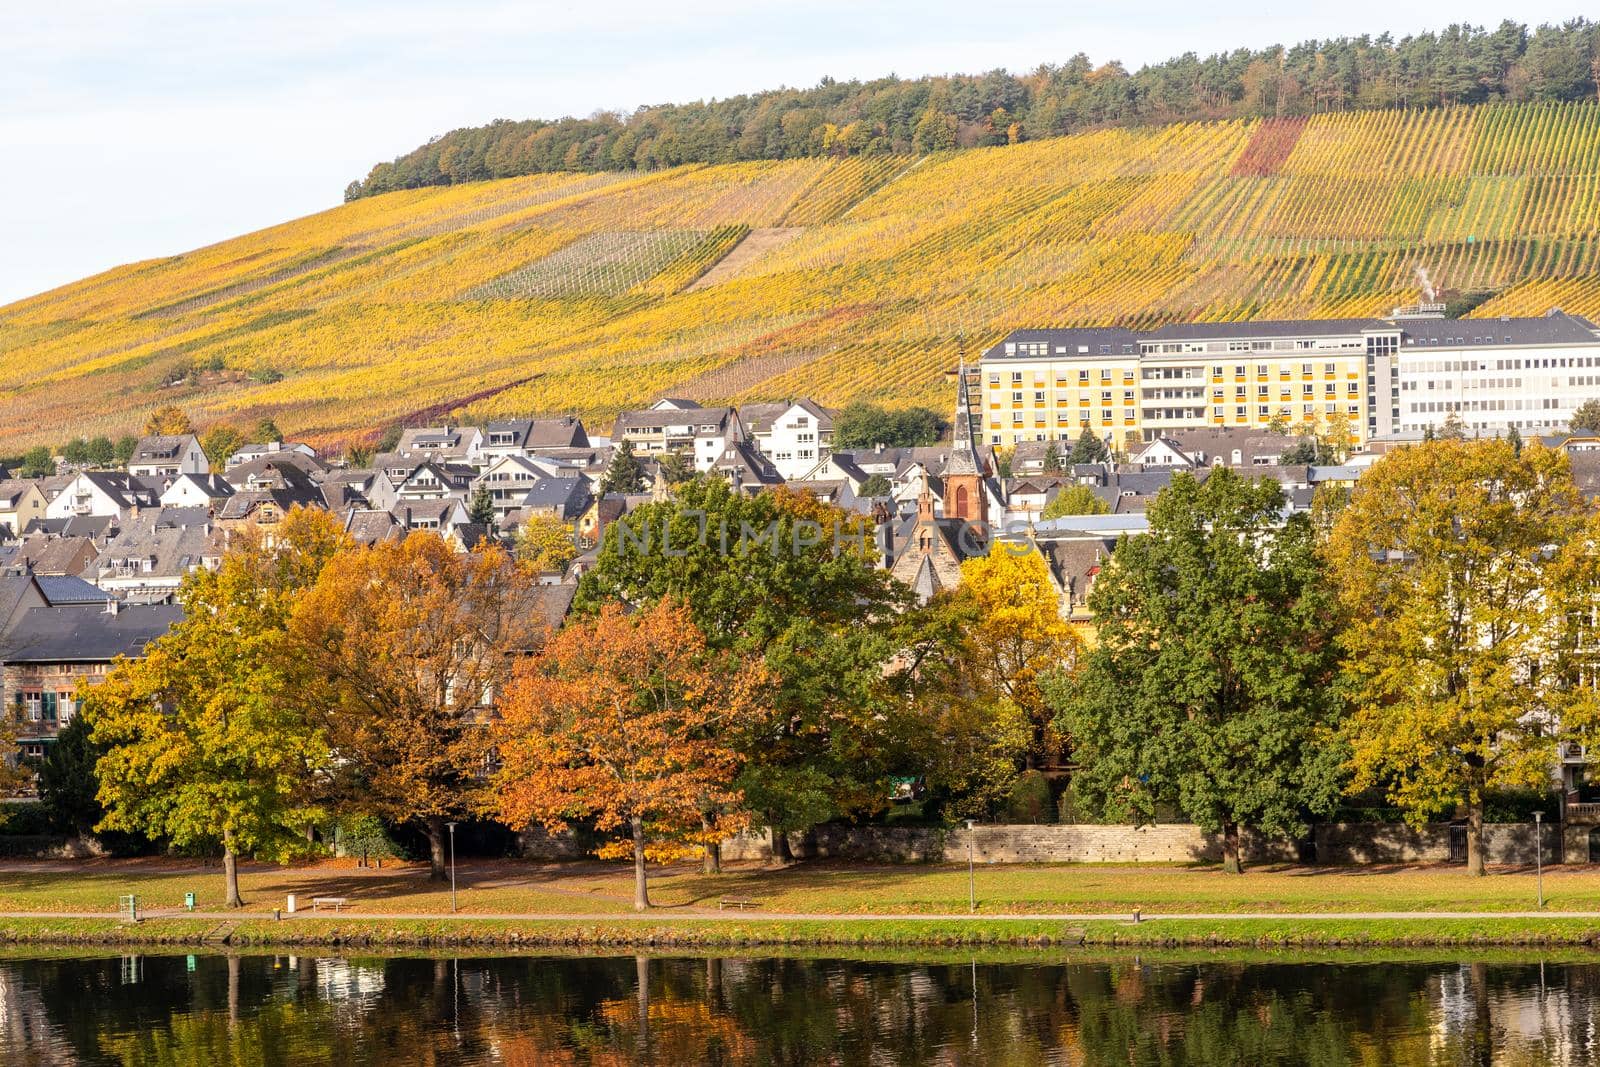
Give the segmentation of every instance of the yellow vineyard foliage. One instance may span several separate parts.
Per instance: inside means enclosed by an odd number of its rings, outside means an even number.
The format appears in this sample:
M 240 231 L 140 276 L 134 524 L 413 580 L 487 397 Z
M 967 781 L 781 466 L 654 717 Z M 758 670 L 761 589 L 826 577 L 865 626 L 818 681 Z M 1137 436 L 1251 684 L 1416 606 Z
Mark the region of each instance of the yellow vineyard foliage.
M 1418 267 L 1481 316 L 1541 314 L 1552 306 L 1600 317 L 1600 105 L 1562 104 L 1347 113 L 1276 122 L 1236 121 L 1094 131 L 1070 137 L 932 156 L 768 161 L 621 174 L 554 174 L 379 195 L 175 257 L 131 264 L 0 309 L 0 453 L 75 435 L 135 431 L 156 408 L 177 404 L 199 427 L 271 416 L 292 436 L 331 445 L 427 410 L 465 418 L 571 411 L 599 420 L 665 392 L 731 402 L 807 394 L 832 405 L 860 398 L 895 404 L 944 402 L 943 372 L 1019 326 L 1370 315 L 1416 299 Z

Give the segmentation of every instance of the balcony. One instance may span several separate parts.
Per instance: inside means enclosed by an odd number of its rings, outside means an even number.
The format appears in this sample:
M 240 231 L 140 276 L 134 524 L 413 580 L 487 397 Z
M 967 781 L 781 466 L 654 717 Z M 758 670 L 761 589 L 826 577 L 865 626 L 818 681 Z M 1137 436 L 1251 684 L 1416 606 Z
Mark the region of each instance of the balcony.
M 1564 810 L 1564 820 L 1569 823 L 1586 824 L 1595 824 L 1600 823 L 1600 803 L 1566 803 Z

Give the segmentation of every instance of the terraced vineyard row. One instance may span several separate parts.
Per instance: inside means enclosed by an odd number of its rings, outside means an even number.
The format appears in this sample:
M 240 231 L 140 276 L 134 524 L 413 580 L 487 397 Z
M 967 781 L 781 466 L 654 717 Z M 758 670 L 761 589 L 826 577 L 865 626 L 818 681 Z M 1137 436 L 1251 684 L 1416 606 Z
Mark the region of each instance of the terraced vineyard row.
M 0 451 L 80 432 L 120 432 L 162 403 L 183 404 L 200 424 L 270 414 L 293 435 L 335 443 L 440 404 L 510 386 L 460 412 L 466 417 L 569 409 L 600 418 L 668 391 L 711 401 L 809 394 L 833 404 L 864 396 L 896 403 L 944 402 L 943 370 L 1018 325 L 1379 314 L 1415 298 L 1418 266 L 1446 289 L 1486 296 L 1474 315 L 1539 314 L 1553 306 L 1600 317 L 1600 106 L 1569 104 L 1347 113 L 1286 122 L 1223 122 L 1095 131 L 1067 138 L 941 155 L 745 163 L 626 174 L 547 175 L 375 196 L 176 257 L 129 265 L 0 310 Z M 282 374 L 169 387 L 175 369 L 202 362 Z

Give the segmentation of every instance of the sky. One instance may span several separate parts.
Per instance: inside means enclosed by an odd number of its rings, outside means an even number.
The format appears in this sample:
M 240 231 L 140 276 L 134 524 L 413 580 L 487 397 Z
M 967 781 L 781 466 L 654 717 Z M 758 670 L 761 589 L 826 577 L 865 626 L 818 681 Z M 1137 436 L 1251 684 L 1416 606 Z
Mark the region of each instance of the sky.
M 1127 3 L 1021 0 L 809 0 L 608 0 L 599 3 L 483 2 L 476 0 L 58 0 L 38 4 L 18 0 L 0 9 L 0 305 L 127 262 L 174 254 L 338 204 L 346 183 L 441 132 L 498 118 L 550 118 L 816 83 L 820 79 L 1032 69 L 1085 51 L 1096 63 L 1119 58 L 1131 69 L 1175 55 L 1389 30 L 1398 36 L 1459 21 L 1492 26 L 1508 16 L 1531 25 L 1573 17 L 1585 5 L 1524 0 L 1514 5 L 1466 0 L 1435 9 L 1359 0 L 1330 5 L 1258 0 L 1137 0 Z

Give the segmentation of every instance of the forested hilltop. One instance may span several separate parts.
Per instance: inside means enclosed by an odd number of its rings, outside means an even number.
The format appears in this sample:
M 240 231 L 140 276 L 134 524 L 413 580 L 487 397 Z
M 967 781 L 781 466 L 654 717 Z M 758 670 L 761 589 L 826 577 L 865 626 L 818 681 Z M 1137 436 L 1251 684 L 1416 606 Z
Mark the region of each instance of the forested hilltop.
M 453 131 L 385 164 L 346 188 L 346 200 L 388 191 L 559 171 L 652 170 L 681 164 L 920 153 L 1037 140 L 1097 127 L 1226 118 L 1283 117 L 1330 112 L 1508 101 L 1567 102 L 1595 98 L 1600 77 L 1600 24 L 1580 17 L 1559 26 L 1528 27 L 1508 20 L 1492 31 L 1463 24 L 1396 40 L 1389 33 L 1199 56 L 1189 53 L 1130 73 L 1117 60 L 1096 66 L 1081 52 L 1062 65 L 1042 65 L 1025 76 L 998 70 L 984 74 L 837 82 L 827 78 L 811 89 L 781 89 L 711 101 L 641 107 L 631 115 L 601 113 L 586 119 L 507 121 Z

